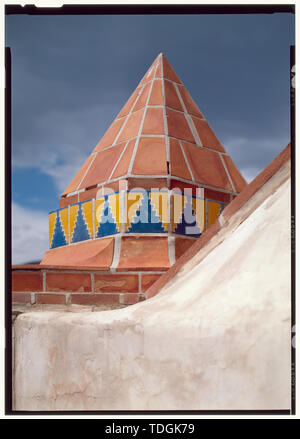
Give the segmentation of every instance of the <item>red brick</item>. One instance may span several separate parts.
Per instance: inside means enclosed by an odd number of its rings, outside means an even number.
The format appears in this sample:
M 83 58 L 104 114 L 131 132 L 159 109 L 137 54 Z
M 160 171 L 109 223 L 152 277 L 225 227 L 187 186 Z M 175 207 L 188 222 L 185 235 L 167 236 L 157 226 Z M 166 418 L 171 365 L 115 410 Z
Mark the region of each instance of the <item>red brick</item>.
M 132 155 L 136 140 L 137 139 L 132 139 L 127 146 L 127 147 L 124 153 L 111 178 L 113 179 L 119 177 L 124 176 L 128 173 L 128 169 Z
M 181 81 L 173 69 L 165 56 L 163 54 L 163 76 L 166 78 L 178 83 L 181 83 Z
M 174 193 L 176 193 L 178 189 L 179 190 L 184 194 L 184 189 L 192 189 L 192 195 L 197 195 L 197 192 L 198 186 L 184 182 L 182 182 L 178 180 L 172 179 L 170 185 L 170 189 L 174 190 Z M 201 187 L 200 189 L 202 189 Z
M 118 141 L 125 141 L 132 138 L 137 136 L 144 111 L 145 110 L 140 110 L 131 114 L 125 125 L 122 130 L 120 135 Z
M 79 193 L 79 201 L 84 201 L 89 200 L 95 198 L 96 198 L 97 194 L 100 189 L 101 192 L 101 188 L 97 187 L 95 187 L 93 188 Z
M 139 188 L 142 188 L 146 190 L 150 190 L 155 188 L 159 189 L 166 188 L 168 187 L 167 183 L 167 179 L 161 178 L 135 178 L 131 177 L 129 178 L 128 179 L 128 190 Z
M 149 105 L 163 105 L 162 86 L 162 81 L 160 80 L 155 80 L 153 84 L 153 85 L 150 98 L 149 101 Z
M 159 270 L 159 271 L 168 269 L 170 266 L 168 251 L 168 238 L 166 237 L 127 236 L 122 238 L 120 259 L 117 271 L 145 270 L 146 271 Z
M 94 155 L 90 155 L 83 165 L 76 174 L 75 176 L 62 195 L 64 195 L 74 191 L 77 190 L 78 186 L 80 183 L 90 163 L 94 157 Z
M 102 238 L 102 239 L 83 241 L 73 245 L 69 245 L 60 247 L 46 251 L 41 264 L 43 268 L 48 268 L 48 266 L 61 269 L 69 267 L 73 270 L 79 267 L 89 269 L 108 270 L 113 260 L 114 244 L 114 238 Z
M 32 292 L 39 291 L 43 291 L 43 277 L 42 273 L 18 271 L 18 272 L 14 271 L 12 274 L 12 291 L 20 291 L 25 292 L 29 291 Z
M 66 295 L 64 294 L 55 294 L 40 293 L 36 294 L 36 303 L 39 304 L 66 304 Z
M 226 152 L 222 145 L 207 122 L 208 121 L 198 119 L 193 117 L 192 118 L 193 122 L 197 131 L 198 135 L 203 146 L 217 150 L 221 152 Z
M 175 254 L 176 260 L 190 248 L 195 242 L 195 240 L 191 239 L 179 238 L 175 238 Z
M 130 111 L 140 90 L 139 88 L 138 88 L 134 90 L 134 91 L 122 109 L 118 115 L 117 118 L 119 118 L 123 116 L 126 116 Z
M 100 151 L 91 165 L 81 184 L 80 185 L 79 189 L 85 188 L 107 181 L 117 161 L 125 146 L 125 143 L 120 143 L 113 147 L 103 151 Z
M 132 173 L 135 174 L 164 175 L 168 173 L 167 169 L 166 154 L 166 149 L 165 140 L 162 138 L 153 138 L 141 138 L 139 141 L 138 147 L 133 166 Z
M 203 184 L 232 191 L 233 190 L 219 155 L 217 152 L 199 147 L 195 145 L 188 143 L 182 142 L 185 153 L 196 181 Z
M 78 202 L 78 194 L 74 195 L 73 196 L 60 198 L 59 203 L 59 208 L 63 208 L 69 205 L 70 205 L 74 204 Z
M 94 292 L 123 292 L 136 293 L 139 291 L 139 287 L 138 274 L 95 274 L 94 277 Z
M 155 78 L 161 78 L 162 76 L 161 62 L 159 62 L 158 67 L 156 71 Z
M 247 184 L 247 183 L 232 160 L 231 157 L 227 156 L 224 155 L 223 158 L 225 162 L 228 171 L 233 182 L 236 192 L 241 192 Z
M 139 294 L 124 294 L 122 299 L 122 303 L 128 305 L 138 303 L 140 300 Z
M 140 86 L 154 78 L 154 74 L 156 69 L 157 61 L 157 57 L 149 68 L 144 76 L 140 82 L 139 85 Z
M 174 139 L 170 138 L 170 163 L 171 175 L 190 180 L 192 180 L 192 178 L 187 166 L 180 146 L 178 141 Z
M 105 184 L 98 188 L 101 190 L 103 186 L 104 189 L 104 194 L 110 194 L 110 193 L 119 191 L 128 189 L 127 188 L 127 186 L 126 179 L 122 179 L 114 182 L 111 182 L 105 185 Z
M 204 197 L 207 199 L 216 200 L 214 201 L 219 201 L 223 202 L 228 203 L 231 201 L 230 198 L 230 194 L 228 193 L 223 192 L 219 191 L 215 191 L 210 189 L 204 188 Z
M 173 108 L 182 112 L 184 111 L 180 101 L 173 83 L 172 83 L 168 81 L 164 81 L 165 95 L 165 105 L 169 107 Z
M 124 123 L 125 119 L 123 118 L 124 119 L 119 119 L 114 121 L 106 132 L 105 134 L 101 140 L 95 148 L 94 151 L 95 152 L 107 147 L 113 144 L 114 141 Z
M 171 137 L 173 137 L 195 143 L 194 137 L 190 129 L 187 121 L 183 113 L 171 110 L 167 107 L 166 112 L 168 128 L 168 132 Z
M 98 293 L 96 294 L 71 294 L 71 303 L 74 304 L 88 305 L 103 304 L 114 304 L 119 303 L 119 299 L 120 295 L 118 293 L 114 294 L 104 293 Z
M 31 297 L 30 293 L 23 293 L 19 292 L 21 293 L 12 293 L 12 302 L 15 303 L 30 303 L 31 301 Z
M 55 292 L 64 291 L 66 292 L 71 291 L 84 292 L 91 291 L 91 278 L 90 274 L 86 273 L 46 273 L 46 291 L 51 291 Z
M 162 274 L 145 274 L 147 275 L 142 275 L 141 282 L 141 284 L 142 292 L 148 291 L 147 290 L 153 283 L 157 281 L 161 275 Z
M 41 267 L 42 268 L 40 264 L 20 264 L 18 265 L 13 265 L 12 268 L 13 271 L 26 271 L 24 270 L 31 271 L 41 271 Z
M 143 134 L 165 134 L 164 129 L 163 110 L 160 108 L 147 108 L 146 114 L 143 126 L 142 133 Z
M 201 112 L 199 110 L 197 106 L 194 102 L 192 98 L 184 86 L 182 86 L 178 85 L 178 89 L 182 98 L 187 111 L 189 114 L 194 115 L 198 117 L 203 118 L 203 116 Z
M 141 93 L 132 111 L 136 111 L 141 109 L 141 108 L 145 107 L 149 93 L 151 84 L 150 82 L 146 84 Z

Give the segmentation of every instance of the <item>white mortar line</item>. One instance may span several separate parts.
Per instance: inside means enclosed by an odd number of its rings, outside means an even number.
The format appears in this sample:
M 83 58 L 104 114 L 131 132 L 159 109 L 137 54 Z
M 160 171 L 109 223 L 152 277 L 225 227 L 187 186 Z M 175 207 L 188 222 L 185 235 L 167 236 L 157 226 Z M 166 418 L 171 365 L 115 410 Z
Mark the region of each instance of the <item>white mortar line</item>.
M 127 123 L 128 120 L 132 113 L 132 111 L 137 102 L 137 101 L 142 93 L 145 87 L 145 83 L 141 88 L 141 89 L 138 93 L 136 98 L 129 112 L 116 137 L 112 145 L 113 146 L 116 144 L 119 137 L 124 127 Z M 141 110 L 136 110 L 138 111 L 142 110 L 140 109 Z
M 138 178 L 162 178 L 166 179 L 167 175 L 168 174 L 131 174 L 128 176 Z
M 205 230 L 207 230 L 208 226 L 208 202 L 206 198 L 205 200 Z
M 168 214 L 169 218 L 168 231 L 168 235 L 171 236 L 172 236 L 173 232 L 172 233 L 173 219 L 173 197 L 172 190 L 168 190 Z
M 46 292 L 46 273 L 44 272 L 42 273 L 43 277 L 43 292 Z
M 163 105 L 155 104 L 150 104 L 149 103 L 148 108 L 163 108 Z M 173 110 L 180 113 L 184 113 L 184 111 L 179 110 L 172 107 L 165 105 L 166 108 Z M 204 117 L 202 118 L 196 115 L 192 114 L 191 115 L 194 117 L 198 119 L 203 121 L 203 120 L 207 121 L 206 120 Z M 123 117 L 114 120 L 114 122 L 118 121 L 119 120 L 124 119 L 128 116 L 121 116 Z M 165 81 L 166 79 L 164 78 L 163 80 L 159 79 L 156 78 L 156 79 L 150 81 Z M 133 114 L 141 110 L 142 108 L 130 112 L 132 113 L 129 114 Z M 93 153 L 97 153 L 99 151 L 94 151 L 93 149 Z M 96 146 L 95 147 L 97 146 L 99 142 L 98 142 Z M 187 113 L 189 114 L 191 113 Z
M 96 267 L 94 268 L 81 269 L 77 270 L 67 268 L 56 270 L 45 270 L 45 272 L 50 273 L 63 273 L 76 274 L 74 273 L 90 274 L 94 273 L 95 274 L 100 274 L 104 276 L 107 275 L 111 275 L 111 274 L 110 270 L 102 270 Z M 165 271 L 161 270 L 140 270 L 136 269 L 138 270 L 125 270 L 115 272 L 115 276 L 120 275 L 137 274 L 141 272 L 144 274 L 159 274 Z M 57 293 L 56 291 L 46 291 L 46 293 L 58 294 Z M 28 291 L 18 291 L 17 294 L 22 293 L 28 293 Z M 185 237 L 182 235 L 175 235 L 178 237 Z M 38 293 L 41 294 L 45 292 L 35 292 L 34 294 Z M 82 291 L 77 293 L 82 294 Z M 195 240 L 197 238 L 191 238 Z
M 66 196 L 67 197 L 63 197 L 65 198 L 72 197 L 70 196 L 78 195 L 78 191 L 76 189 L 76 191 L 68 193 Z
M 92 201 L 92 232 L 93 234 L 92 239 L 95 239 L 96 234 L 95 227 L 95 198 L 93 198 Z
M 109 177 L 108 178 L 109 181 L 115 171 L 123 156 L 124 155 L 130 141 L 128 140 L 126 143 L 125 148 L 124 146 L 123 150 L 120 155 L 111 172 Z
M 91 292 L 95 292 L 94 285 L 94 273 L 92 272 L 90 273 L 91 283 Z
M 161 68 L 162 79 L 161 82 L 162 89 L 163 109 L 163 116 L 165 137 L 166 151 L 166 158 L 167 162 L 170 162 L 170 149 L 168 133 L 168 128 L 166 110 L 166 98 L 165 91 L 164 76 L 163 61 L 162 54 L 160 58 Z
M 168 251 L 169 261 L 172 266 L 174 264 L 176 260 L 175 255 L 175 238 L 176 237 L 168 235 Z
M 70 233 L 70 205 L 68 205 L 68 242 L 70 243 L 71 238 Z
M 178 138 L 168 135 L 168 139 L 172 138 L 178 141 L 182 141 L 191 145 L 199 147 L 206 150 L 220 154 L 223 156 L 231 156 L 226 152 L 218 151 L 218 150 L 208 147 L 206 147 L 202 145 L 197 145 L 194 143 Z M 72 196 L 77 195 L 82 192 L 84 192 L 90 190 L 89 186 L 80 190 L 77 190 L 73 192 L 68 193 L 64 198 L 67 198 Z M 122 176 L 115 179 L 108 180 L 108 181 L 104 183 L 105 182 L 98 183 L 97 186 L 99 187 L 110 182 L 114 182 L 120 179 L 124 179 L 124 177 L 129 176 L 128 172 Z M 145 134 L 141 134 L 139 138 L 146 138 L 150 137 L 157 138 L 162 138 L 167 137 L 164 135 L 160 135 L 148 134 L 150 135 Z M 117 145 L 113 145 L 103 149 L 94 154 L 97 154 L 103 151 L 110 149 Z M 138 136 L 136 136 L 129 139 L 127 140 L 129 141 L 134 139 Z M 125 143 L 121 141 L 118 145 L 122 143 Z M 78 202 L 79 200 L 79 196 L 77 200 Z M 172 178 L 174 178 L 173 175 Z
M 181 86 L 183 87 L 190 97 L 193 103 L 197 109 L 202 115 L 204 117 L 200 117 L 191 113 L 188 113 L 192 116 L 195 117 L 200 120 L 206 120 L 203 114 L 200 110 L 198 106 L 194 100 L 192 96 L 189 92 L 187 88 L 182 84 Z M 178 88 L 176 84 L 175 86 L 177 91 L 181 95 L 179 87 Z
M 103 189 L 103 186 L 112 183 L 122 180 L 126 177 L 129 176 L 132 178 L 136 178 L 136 179 L 140 178 L 165 179 L 169 179 L 167 175 L 159 174 L 153 175 L 155 174 L 132 174 L 130 176 L 129 174 L 104 182 L 100 183 L 96 186 Z M 237 192 L 224 189 L 215 187 L 200 183 L 200 182 L 190 180 L 175 176 L 171 176 L 172 179 L 186 183 L 192 183 L 198 187 L 201 187 L 214 190 L 214 191 L 219 192 L 233 194 L 233 196 L 235 196 L 239 194 Z M 175 139 L 179 141 L 181 140 L 179 139 Z M 195 147 L 195 144 L 191 144 L 194 145 Z M 89 190 L 88 187 L 87 190 Z M 223 153 L 218 153 L 221 154 Z
M 94 161 L 96 157 L 96 154 L 94 154 L 94 156 L 90 162 L 90 163 L 87 168 L 85 172 L 84 173 L 84 174 L 77 187 L 77 190 L 79 190 L 80 185 L 81 185 L 85 178 L 88 172 Z
M 238 193 L 233 191 L 228 190 L 207 185 L 196 181 L 194 183 L 192 180 L 184 179 L 180 177 L 175 176 L 171 176 L 172 179 L 186 183 L 192 183 L 198 187 L 201 187 L 213 190 L 217 192 L 227 193 L 231 193 L 235 196 L 239 194 Z M 145 174 L 131 174 L 130 177 L 133 178 L 137 178 L 135 179 L 141 178 L 166 179 L 166 175 L 159 174 L 155 175 Z M 98 184 L 98 187 L 103 187 L 103 185 L 108 185 L 109 183 L 113 183 L 120 180 L 123 180 L 125 176 L 122 176 L 111 180 L 104 183 L 103 182 Z
M 179 143 L 182 153 L 184 157 L 185 162 L 190 173 L 191 177 L 194 183 L 195 179 L 189 163 L 187 158 L 183 147 L 181 141 L 179 141 Z
M 125 190 L 121 190 L 123 191 L 120 191 L 119 199 L 120 217 L 121 234 L 124 234 L 125 232 L 125 224 L 127 220 L 126 203 L 126 196 L 127 192 Z
M 114 238 L 114 254 L 112 263 L 110 267 L 110 268 L 112 272 L 116 272 L 116 269 L 119 263 L 120 258 L 121 246 L 121 242 L 122 238 L 121 235 L 116 235 Z
M 194 124 L 191 117 L 188 113 L 185 113 L 185 117 L 192 133 L 195 139 L 196 145 L 203 147 L 201 146 L 203 146 L 201 141 Z
M 169 82 L 175 84 L 182 85 L 180 86 L 184 85 L 181 81 L 181 83 L 171 80 L 167 78 L 164 78 L 163 76 L 160 76 L 152 78 L 157 80 L 161 79 L 164 79 Z M 145 81 L 144 85 L 145 85 L 151 81 L 153 79 L 149 79 L 151 80 Z M 156 73 L 155 71 L 155 73 L 154 76 Z
M 134 161 L 136 156 L 138 145 L 142 131 L 143 126 L 147 111 L 148 105 L 152 91 L 154 80 L 155 79 L 150 80 L 152 81 L 149 90 L 148 95 L 145 106 L 144 111 L 140 125 L 136 140 L 131 159 L 129 164 L 128 171 L 128 175 L 130 175 L 132 171 Z M 158 65 L 158 63 L 155 68 L 154 76 L 154 78 L 157 70 Z
M 230 182 L 234 192 L 236 192 L 236 191 L 235 187 L 231 178 L 228 170 L 224 160 L 221 154 L 219 154 L 221 160 L 226 173 L 228 178 Z
M 239 195 L 236 192 L 224 189 L 211 186 L 205 184 L 199 183 L 195 181 L 195 182 L 192 183 L 198 186 L 198 187 L 202 187 L 208 189 L 215 190 L 213 191 L 219 192 L 236 195 Z M 186 183 L 191 183 L 191 181 L 180 177 L 174 176 L 172 176 L 172 179 Z
M 195 141 L 197 145 L 202 146 L 202 143 L 199 137 L 195 127 L 193 123 L 192 119 L 187 110 L 180 93 L 176 84 L 174 84 L 174 85 L 177 95 L 184 110 L 184 114 L 190 129 L 194 137 Z

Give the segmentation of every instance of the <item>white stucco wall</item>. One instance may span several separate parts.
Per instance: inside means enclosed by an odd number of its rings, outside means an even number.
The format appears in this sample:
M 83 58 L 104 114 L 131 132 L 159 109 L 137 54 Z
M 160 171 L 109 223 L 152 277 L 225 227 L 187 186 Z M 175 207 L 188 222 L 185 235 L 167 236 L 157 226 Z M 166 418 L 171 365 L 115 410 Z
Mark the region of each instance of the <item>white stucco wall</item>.
M 15 410 L 137 410 L 290 409 L 290 281 L 290 180 L 286 180 L 243 222 L 231 233 L 227 228 L 226 238 L 197 265 L 185 270 L 154 298 L 125 309 L 95 313 L 60 313 L 41 312 L 21 314 L 15 321 Z

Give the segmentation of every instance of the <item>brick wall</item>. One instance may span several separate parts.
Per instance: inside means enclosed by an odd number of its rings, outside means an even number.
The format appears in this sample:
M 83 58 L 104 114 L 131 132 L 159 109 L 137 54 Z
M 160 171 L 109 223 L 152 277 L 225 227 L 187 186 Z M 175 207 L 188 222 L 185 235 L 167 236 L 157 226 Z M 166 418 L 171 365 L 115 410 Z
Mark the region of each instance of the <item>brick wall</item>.
M 120 273 L 104 272 L 96 270 L 89 270 L 82 268 L 71 269 L 69 268 L 43 268 L 39 265 L 24 265 L 22 266 L 14 266 L 12 270 L 12 302 L 26 304 L 63 304 L 67 305 L 74 304 L 86 305 L 117 304 L 129 305 L 144 300 L 146 290 L 161 276 L 162 272 L 124 272 Z

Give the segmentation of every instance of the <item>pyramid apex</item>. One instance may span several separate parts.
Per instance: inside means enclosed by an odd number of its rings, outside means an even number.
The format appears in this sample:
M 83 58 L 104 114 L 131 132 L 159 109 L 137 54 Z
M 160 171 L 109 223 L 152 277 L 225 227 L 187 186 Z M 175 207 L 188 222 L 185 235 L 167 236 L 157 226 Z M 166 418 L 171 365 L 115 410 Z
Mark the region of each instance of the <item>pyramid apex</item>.
M 235 195 L 246 184 L 215 134 L 172 67 L 163 52 L 160 52 L 150 66 L 134 91 L 93 151 L 64 192 L 62 197 L 84 191 L 86 196 L 90 193 L 91 198 L 97 188 L 122 179 L 126 179 L 138 176 L 144 179 L 154 175 L 166 179 L 172 177 L 183 179 L 197 185 L 203 184 L 212 188 L 217 188 Z M 219 169 L 216 174 L 213 169 Z M 205 162 L 207 167 L 202 167 Z

